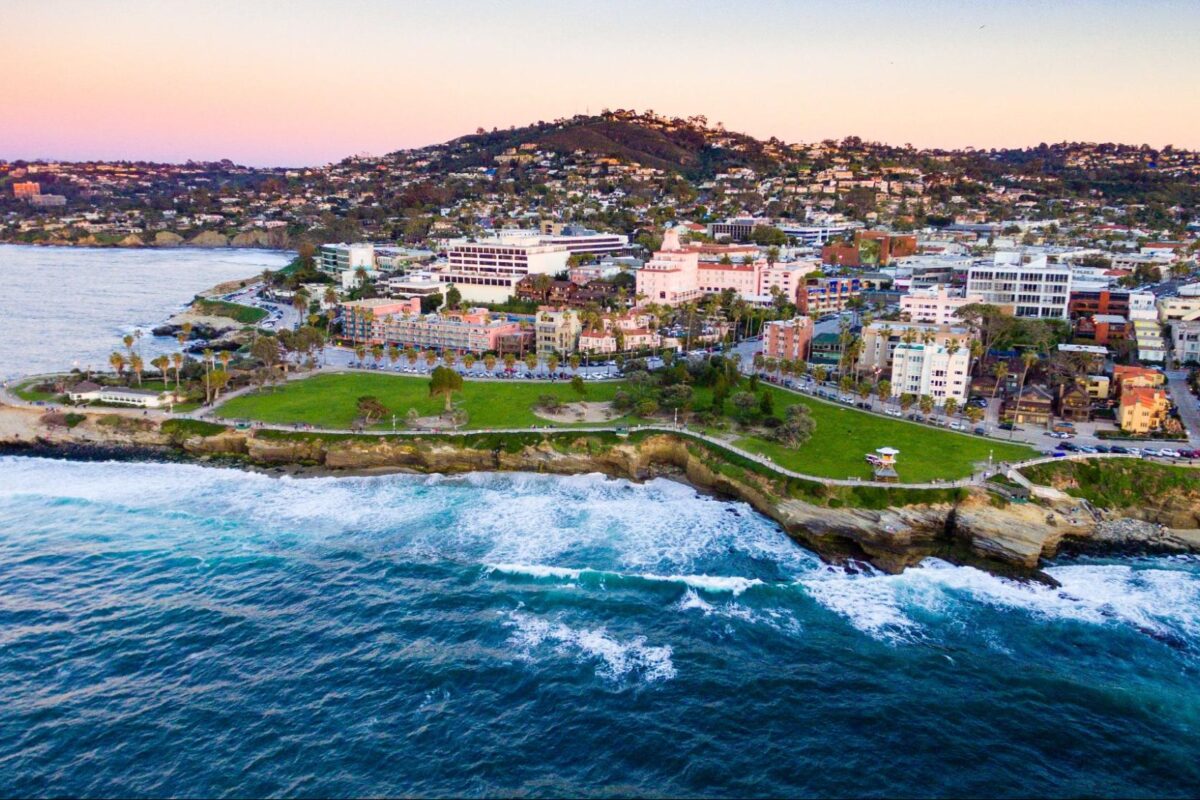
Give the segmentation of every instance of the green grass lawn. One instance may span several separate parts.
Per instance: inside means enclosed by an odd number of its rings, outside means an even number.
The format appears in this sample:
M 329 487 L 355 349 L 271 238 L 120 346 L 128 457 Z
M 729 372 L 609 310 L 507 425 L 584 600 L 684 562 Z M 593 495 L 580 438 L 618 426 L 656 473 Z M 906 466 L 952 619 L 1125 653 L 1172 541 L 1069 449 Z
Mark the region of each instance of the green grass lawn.
M 198 298 L 192 302 L 192 310 L 199 314 L 226 317 L 247 325 L 258 323 L 268 316 L 268 312 L 260 308 L 228 302 L 228 301 Z
M 219 408 L 217 414 L 228 419 L 248 419 L 277 424 L 305 423 L 320 427 L 343 429 L 350 428 L 357 416 L 357 398 L 366 395 L 374 395 L 392 412 L 402 419 L 411 407 L 423 416 L 439 414 L 444 408 L 444 399 L 429 397 L 427 377 L 363 373 L 329 373 L 233 398 Z M 567 383 L 478 381 L 465 380 L 463 391 L 455 395 L 455 403 L 468 412 L 468 428 L 524 427 L 556 424 L 534 414 L 532 410 L 540 395 L 554 395 L 564 402 L 573 402 L 580 399 Z M 607 401 L 613 399 L 618 383 L 588 383 L 584 401 Z M 391 429 L 389 419 L 377 427 Z
M 41 391 L 35 388 L 45 382 L 38 379 L 32 379 L 11 387 L 11 391 L 18 397 L 28 402 L 47 401 L 56 399 L 59 395 L 53 392 L 49 392 Z
M 804 473 L 837 478 L 857 477 L 870 478 L 873 472 L 863 457 L 881 446 L 898 448 L 897 471 L 902 482 L 923 482 L 933 479 L 955 479 L 970 476 L 973 463 L 987 460 L 990 450 L 996 461 L 1014 461 L 1037 456 L 1033 449 L 1022 445 L 1005 443 L 833 405 L 804 397 L 764 384 L 761 388 L 773 393 L 776 414 L 782 416 L 788 406 L 798 404 L 807 406 L 817 424 L 813 437 L 801 447 L 793 449 L 752 435 L 736 440 L 740 447 L 769 457 L 782 466 Z
M 898 470 L 902 481 L 910 482 L 967 477 L 976 462 L 986 461 L 990 450 L 996 462 L 1019 460 L 1037 455 L 1031 448 L 949 431 L 824 403 L 764 385 L 760 389 L 774 393 L 776 415 L 782 416 L 787 406 L 799 403 L 808 406 L 818 426 L 812 440 L 795 450 L 754 435 L 742 435 L 735 443 L 744 449 L 771 457 L 778 464 L 803 473 L 835 478 L 872 477 L 863 455 L 885 445 L 899 449 Z M 217 410 L 225 419 L 250 419 L 276 424 L 308 423 L 318 427 L 349 429 L 357 416 L 357 397 L 372 394 L 401 419 L 413 407 L 423 416 L 440 413 L 444 401 L 428 397 L 427 378 L 369 373 L 328 373 L 231 399 Z M 554 394 L 566 403 L 579 399 L 567 383 L 469 381 L 467 380 L 455 401 L 469 413 L 468 428 L 496 428 L 553 425 L 532 412 L 540 394 Z M 587 383 L 586 401 L 607 401 L 622 387 L 620 383 Z M 695 397 L 698 407 L 710 402 L 711 390 L 697 387 Z M 636 421 L 629 416 L 612 424 L 631 424 Z M 390 430 L 390 418 L 377 427 Z

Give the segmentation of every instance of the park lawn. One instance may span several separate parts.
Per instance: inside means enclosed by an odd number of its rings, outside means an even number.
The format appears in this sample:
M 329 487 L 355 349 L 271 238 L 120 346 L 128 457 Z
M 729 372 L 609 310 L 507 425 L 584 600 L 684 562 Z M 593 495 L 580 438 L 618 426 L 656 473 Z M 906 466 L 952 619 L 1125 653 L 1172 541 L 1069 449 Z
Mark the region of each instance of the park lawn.
M 60 395 L 53 392 L 38 391 L 35 387 L 47 381 L 39 379 L 30 379 L 12 387 L 12 392 L 18 397 L 27 402 L 50 401 L 57 399 Z
M 872 469 L 863 456 L 887 445 L 898 450 L 897 471 L 902 482 L 924 482 L 936 479 L 951 480 L 970 476 L 976 462 L 986 462 L 991 451 L 995 462 L 1021 460 L 1037 456 L 1033 449 L 1023 445 L 1006 443 L 833 405 L 793 394 L 768 385 L 762 386 L 774 394 L 775 414 L 782 417 L 787 406 L 800 404 L 808 407 L 816 423 L 813 438 L 796 449 L 755 436 L 744 437 L 735 442 L 742 448 L 769 457 L 777 464 L 796 471 L 830 478 L 872 477 Z
M 374 395 L 401 420 L 411 407 L 424 417 L 441 413 L 444 408 L 444 399 L 430 397 L 427 377 L 361 373 L 328 373 L 232 398 L 217 410 L 222 418 L 255 420 L 273 424 L 305 423 L 319 427 L 349 429 L 358 417 L 357 398 Z M 533 409 L 540 395 L 554 395 L 566 403 L 581 399 L 567 382 L 474 381 L 464 380 L 463 390 L 455 395 L 455 404 L 468 412 L 467 429 L 540 426 L 570 427 L 574 425 L 558 425 L 534 414 Z M 620 385 L 614 382 L 587 383 L 584 400 L 598 402 L 611 400 Z M 388 418 L 377 427 L 390 428 L 392 422 Z
M 268 312 L 261 308 L 228 302 L 228 301 L 198 298 L 192 302 L 192 310 L 199 314 L 224 317 L 232 319 L 240 323 L 250 325 L 261 321 L 268 316 Z

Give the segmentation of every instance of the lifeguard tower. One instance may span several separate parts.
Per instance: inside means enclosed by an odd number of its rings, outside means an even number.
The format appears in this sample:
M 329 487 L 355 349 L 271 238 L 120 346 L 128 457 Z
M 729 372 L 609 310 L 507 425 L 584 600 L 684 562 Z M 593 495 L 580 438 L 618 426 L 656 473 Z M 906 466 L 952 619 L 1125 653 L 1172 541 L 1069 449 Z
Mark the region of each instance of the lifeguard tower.
M 882 447 L 875 451 L 878 457 L 878 460 L 874 467 L 874 477 L 875 481 L 897 482 L 899 478 L 896 468 L 896 457 L 899 453 L 899 450 L 889 447 Z

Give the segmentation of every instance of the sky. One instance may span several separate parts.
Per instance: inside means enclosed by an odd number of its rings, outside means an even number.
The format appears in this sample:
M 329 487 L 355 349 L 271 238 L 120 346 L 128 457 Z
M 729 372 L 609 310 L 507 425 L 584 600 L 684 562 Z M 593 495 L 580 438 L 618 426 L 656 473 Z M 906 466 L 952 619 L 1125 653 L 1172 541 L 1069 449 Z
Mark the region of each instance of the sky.
M 0 0 L 0 159 L 221 159 L 261 166 L 320 165 L 360 152 L 374 155 L 443 141 L 475 131 L 622 107 L 681 116 L 700 114 L 733 130 L 796 142 L 848 136 L 920 147 L 1008 147 L 1069 140 L 1200 147 L 1200 0 L 990 0 L 839 0 L 725 0 L 463 1 L 311 0 Z

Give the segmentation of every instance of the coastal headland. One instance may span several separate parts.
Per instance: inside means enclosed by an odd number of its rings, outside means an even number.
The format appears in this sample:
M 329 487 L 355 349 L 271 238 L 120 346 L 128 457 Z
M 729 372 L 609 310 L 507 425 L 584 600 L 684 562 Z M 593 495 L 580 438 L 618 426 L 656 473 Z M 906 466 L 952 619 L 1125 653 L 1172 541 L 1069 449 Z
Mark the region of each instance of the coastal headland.
M 431 433 L 415 435 L 339 434 L 262 427 L 250 429 L 191 419 L 160 419 L 112 413 L 49 414 L 30 407 L 0 406 L 0 445 L 9 453 L 85 458 L 166 458 L 304 474 L 360 474 L 365 472 L 458 473 L 485 471 L 523 471 L 563 475 L 595 473 L 637 481 L 658 477 L 678 478 L 701 490 L 742 501 L 778 523 L 793 538 L 834 563 L 862 562 L 895 573 L 932 556 L 1008 574 L 1036 576 L 1042 559 L 1072 548 L 1122 552 L 1141 550 L 1180 552 L 1200 550 L 1200 483 L 1189 470 L 1128 460 L 1044 465 L 1030 471 L 1047 484 L 1027 502 L 1013 500 L 989 488 L 972 485 L 922 489 L 832 484 L 786 477 L 764 465 L 682 431 L 560 431 Z M 1132 481 L 1160 481 L 1159 490 L 1131 496 L 1096 493 L 1130 478 L 1130 471 L 1138 471 Z M 1086 500 L 1088 490 L 1108 507 Z

